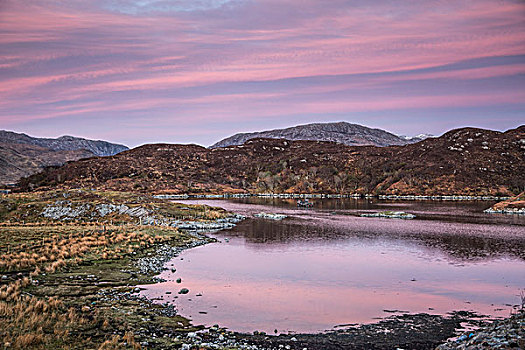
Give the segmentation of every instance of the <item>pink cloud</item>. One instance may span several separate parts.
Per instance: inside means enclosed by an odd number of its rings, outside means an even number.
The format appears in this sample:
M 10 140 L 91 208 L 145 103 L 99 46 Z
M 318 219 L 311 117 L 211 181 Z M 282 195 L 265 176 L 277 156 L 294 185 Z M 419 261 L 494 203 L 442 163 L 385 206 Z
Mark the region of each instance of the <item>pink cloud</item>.
M 524 3 L 483 0 L 475 3 L 453 2 L 423 2 L 394 6 L 387 2 L 378 2 L 373 5 L 357 2 L 351 7 L 345 2 L 321 3 L 317 1 L 288 2 L 276 1 L 240 2 L 236 5 L 185 12 L 157 9 L 130 14 L 108 9 L 113 2 L 47 2 L 31 0 L 26 3 L 5 0 L 0 17 L 1 38 L 0 65 L 0 121 L 9 125 L 31 120 L 82 115 L 95 116 L 102 112 L 125 112 L 153 108 L 176 109 L 187 118 L 261 118 L 265 116 L 294 113 L 348 113 L 408 108 L 469 107 L 502 104 L 519 104 L 523 95 L 503 83 L 505 79 L 517 79 L 524 74 L 524 65 L 509 58 L 506 64 L 468 65 L 452 68 L 446 66 L 486 58 L 525 55 Z M 407 85 L 430 80 L 468 81 L 485 80 L 484 86 L 473 84 L 471 91 L 434 91 L 432 84 L 422 83 L 420 92 Z M 256 86 L 253 91 L 234 88 L 246 83 Z M 221 91 L 226 84 L 236 92 Z M 394 93 L 378 94 L 391 88 Z M 341 77 L 329 81 L 327 77 Z

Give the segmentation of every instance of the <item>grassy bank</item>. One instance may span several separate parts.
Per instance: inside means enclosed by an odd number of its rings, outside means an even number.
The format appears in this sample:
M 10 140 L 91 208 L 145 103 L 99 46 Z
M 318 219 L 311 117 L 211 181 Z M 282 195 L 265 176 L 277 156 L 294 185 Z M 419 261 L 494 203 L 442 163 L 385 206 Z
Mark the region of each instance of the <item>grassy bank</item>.
M 17 349 L 38 348 L 46 349 L 93 348 L 107 349 L 120 348 L 141 348 L 140 343 L 158 347 L 168 342 L 174 347 L 178 342 L 160 336 L 164 331 L 183 332 L 194 330 L 185 319 L 177 315 L 173 308 L 154 304 L 138 297 L 135 286 L 154 282 L 155 269 L 146 269 L 138 262 L 158 255 L 159 249 L 169 250 L 171 254 L 181 249 L 203 243 L 208 240 L 184 233 L 173 227 L 136 225 L 137 217 L 112 213 L 99 218 L 88 212 L 87 217 L 54 220 L 41 215 L 45 208 L 64 198 L 65 193 L 42 193 L 2 198 L 0 233 L 0 347 Z M 200 206 L 184 206 L 126 194 L 104 194 L 83 192 L 65 194 L 73 206 L 98 203 L 145 207 L 158 218 L 169 216 L 204 221 L 227 216 L 226 211 Z

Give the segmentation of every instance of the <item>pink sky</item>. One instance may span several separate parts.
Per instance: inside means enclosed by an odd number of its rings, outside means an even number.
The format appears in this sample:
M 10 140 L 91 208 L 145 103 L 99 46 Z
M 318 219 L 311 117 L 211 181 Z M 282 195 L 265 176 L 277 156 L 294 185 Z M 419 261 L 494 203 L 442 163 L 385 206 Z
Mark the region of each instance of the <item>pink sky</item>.
M 132 146 L 150 142 L 195 143 L 209 145 L 236 132 L 254 131 L 311 122 L 346 121 L 385 129 L 398 134 L 441 133 L 453 127 L 474 126 L 502 130 L 518 126 L 525 122 L 525 4 L 521 1 L 375 1 L 321 1 L 189 0 L 23 1 L 7 0 L 0 3 L 0 128 L 41 136 L 59 136 L 65 134 L 116 141 Z

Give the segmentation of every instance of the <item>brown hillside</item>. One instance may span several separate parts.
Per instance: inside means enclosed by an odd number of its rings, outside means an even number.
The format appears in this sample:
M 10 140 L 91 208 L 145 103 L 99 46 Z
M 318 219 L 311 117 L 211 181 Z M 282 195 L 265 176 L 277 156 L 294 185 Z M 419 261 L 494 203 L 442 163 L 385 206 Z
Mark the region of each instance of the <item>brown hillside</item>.
M 192 193 L 261 192 L 409 194 L 441 195 L 450 194 L 509 194 L 523 192 L 525 185 L 525 125 L 504 133 L 474 128 L 464 128 L 451 131 L 438 138 L 427 139 L 416 144 L 378 148 L 369 146 L 353 147 L 329 142 L 307 141 L 291 141 L 275 139 L 253 139 L 243 145 L 212 149 L 191 145 L 150 144 L 127 151 L 111 157 L 87 159 L 69 163 L 59 168 L 51 169 L 23 180 L 20 184 L 24 190 L 44 186 L 61 186 L 72 187 L 85 186 L 118 190 L 137 190 L 151 192 Z

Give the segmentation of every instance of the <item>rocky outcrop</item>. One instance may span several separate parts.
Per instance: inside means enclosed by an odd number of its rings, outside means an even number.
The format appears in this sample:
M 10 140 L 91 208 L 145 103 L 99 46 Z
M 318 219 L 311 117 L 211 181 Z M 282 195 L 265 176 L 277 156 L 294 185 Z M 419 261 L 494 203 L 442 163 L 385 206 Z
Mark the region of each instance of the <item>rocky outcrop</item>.
M 328 141 L 340 143 L 352 146 L 359 146 L 366 145 L 379 146 L 402 145 L 417 142 L 422 140 L 422 138 L 411 138 L 401 137 L 380 129 L 369 128 L 361 125 L 344 122 L 339 122 L 335 123 L 316 123 L 297 126 L 284 129 L 280 129 L 258 132 L 236 134 L 220 141 L 211 146 L 211 148 L 225 147 L 244 144 L 247 141 L 256 138 L 266 138 L 294 140 Z
M 260 212 L 262 213 L 258 213 L 254 214 L 255 217 L 260 218 L 274 220 L 279 221 L 284 219 L 287 218 L 287 215 L 281 214 L 272 213 Z
M 466 333 L 437 347 L 436 350 L 456 350 L 460 349 L 465 350 L 500 349 L 525 349 L 525 310 L 521 308 L 517 313 L 512 315 L 508 318 L 501 320 L 497 320 L 491 324 L 478 330 L 466 332 Z
M 364 213 L 359 215 L 362 217 L 373 217 L 386 218 L 409 219 L 413 219 L 417 216 L 416 215 L 409 213 L 408 213 L 401 211 L 383 211 L 385 212 L 371 213 Z
M 189 231 L 207 231 L 227 229 L 233 228 L 238 223 L 246 218 L 241 215 L 233 214 L 227 217 L 218 219 L 211 221 L 193 221 L 173 219 L 153 210 L 150 210 L 140 206 L 131 207 L 125 204 L 102 203 L 94 204 L 86 202 L 75 202 L 68 200 L 58 200 L 47 205 L 43 210 L 40 215 L 51 220 L 66 221 L 78 220 L 93 221 L 112 215 L 116 218 L 120 216 L 128 216 L 131 218 L 135 218 L 137 223 L 144 225 L 157 225 L 170 226 Z
M 131 208 L 126 205 L 122 204 L 119 205 L 102 203 L 94 205 L 89 203 L 74 203 L 68 200 L 60 200 L 46 206 L 41 215 L 44 217 L 55 220 L 62 220 L 66 221 L 78 219 L 86 217 L 90 219 L 101 218 L 111 214 L 126 215 L 143 219 L 147 221 L 155 220 L 155 218 L 149 216 L 150 211 L 141 207 L 135 207 Z

